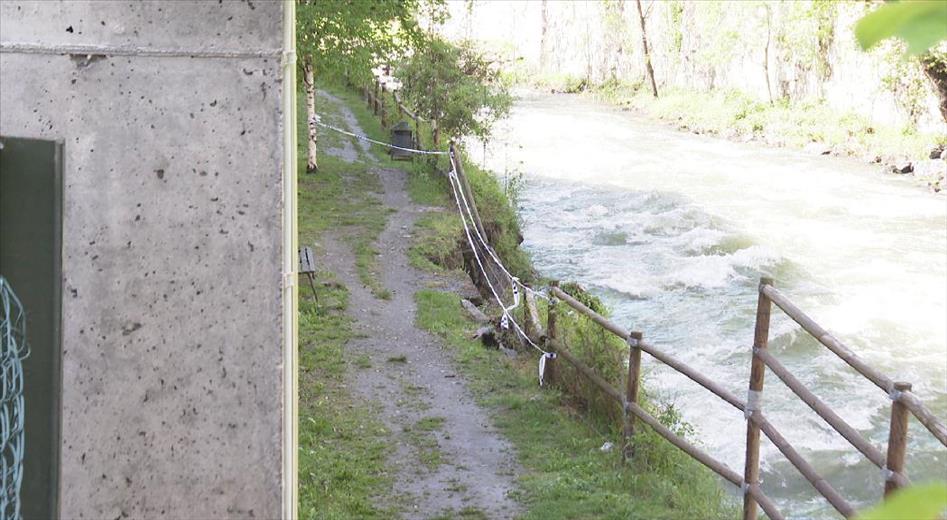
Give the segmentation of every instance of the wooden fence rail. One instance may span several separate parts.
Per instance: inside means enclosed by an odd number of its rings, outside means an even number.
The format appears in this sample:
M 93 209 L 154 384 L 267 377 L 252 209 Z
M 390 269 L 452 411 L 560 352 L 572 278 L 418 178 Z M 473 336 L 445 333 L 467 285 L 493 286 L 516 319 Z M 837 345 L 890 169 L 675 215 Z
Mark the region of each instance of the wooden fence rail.
M 546 336 L 537 335 L 545 340 L 546 347 L 571 365 L 610 398 L 621 404 L 626 415 L 622 426 L 626 443 L 623 449 L 623 457 L 634 456 L 630 441 L 636 419 L 644 422 L 664 438 L 699 462 L 744 491 L 744 520 L 756 519 L 758 506 L 772 519 L 783 518 L 772 502 L 759 488 L 759 434 L 765 435 L 814 488 L 845 518 L 852 518 L 857 512 L 764 416 L 760 407 L 765 369 L 769 369 L 805 403 L 870 461 L 885 472 L 885 497 L 894 490 L 910 484 L 904 472 L 908 412 L 912 414 L 946 447 L 947 430 L 910 389 L 910 384 L 896 382 L 867 365 L 846 346 L 811 319 L 773 286 L 772 280 L 765 278 L 760 283 L 750 384 L 746 402 L 707 376 L 644 341 L 642 333 L 629 331 L 597 313 L 552 283 Z M 892 397 L 892 415 L 887 455 L 873 445 L 806 387 L 767 349 L 771 303 L 775 305 L 850 366 Z M 747 423 L 747 446 L 744 476 L 740 475 L 665 427 L 638 405 L 638 381 L 641 367 L 640 352 L 646 353 L 690 379 L 744 413 Z M 629 344 L 629 362 L 625 393 L 620 392 L 569 351 L 557 332 L 557 305 L 561 301 Z M 534 307 L 524 312 L 532 330 L 542 330 Z
M 781 434 L 765 417 L 760 406 L 766 368 L 770 370 L 798 397 L 872 463 L 883 470 L 885 477 L 884 496 L 911 483 L 903 473 L 909 414 L 914 415 L 939 442 L 947 448 L 947 429 L 911 390 L 910 383 L 896 382 L 867 364 L 850 349 L 807 315 L 774 286 L 772 279 L 764 278 L 760 281 L 748 394 L 746 402 L 712 379 L 646 342 L 640 332 L 627 330 L 597 313 L 552 283 L 545 330 L 542 325 L 534 296 L 530 291 L 525 294 L 524 323 L 528 334 L 575 368 L 576 372 L 594 384 L 602 393 L 622 406 L 624 443 L 621 454 L 626 458 L 634 456 L 633 438 L 636 421 L 640 420 L 669 442 L 732 484 L 741 487 L 744 497 L 743 520 L 756 520 L 758 506 L 773 520 L 782 520 L 783 516 L 759 486 L 759 440 L 762 432 L 812 486 L 845 518 L 852 518 L 857 512 Z M 857 372 L 887 393 L 892 401 L 891 418 L 886 455 L 867 440 L 803 384 L 767 349 L 771 308 L 773 304 Z M 743 476 L 671 431 L 638 404 L 642 351 L 693 381 L 743 413 L 747 423 L 745 466 Z M 561 301 L 629 344 L 628 372 L 624 392 L 617 389 L 569 351 L 559 332 L 557 322 L 557 305 Z M 372 87 L 362 89 L 368 106 L 387 123 L 383 96 L 386 89 L 377 82 Z M 486 238 L 462 165 L 452 159 L 461 182 L 460 189 L 466 192 L 478 231 Z M 556 359 L 546 359 L 546 381 L 554 382 L 559 376 Z M 419 118 L 403 105 L 396 92 L 391 92 L 400 113 L 411 118 L 418 130 Z

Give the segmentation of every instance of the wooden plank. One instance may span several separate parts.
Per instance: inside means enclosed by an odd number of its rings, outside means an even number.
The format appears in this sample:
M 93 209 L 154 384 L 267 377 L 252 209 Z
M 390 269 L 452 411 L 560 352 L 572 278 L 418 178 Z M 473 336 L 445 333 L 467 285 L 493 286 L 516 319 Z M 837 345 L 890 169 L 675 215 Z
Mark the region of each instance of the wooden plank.
M 531 339 L 535 342 L 541 341 L 546 334 L 543 329 L 534 294 L 530 291 L 526 291 L 525 297 L 526 307 L 526 321 L 532 335 Z
M 585 315 L 607 330 L 620 337 L 626 340 L 629 338 L 629 331 L 613 323 L 604 317 L 595 312 L 580 302 L 557 287 L 551 287 L 550 292 L 555 296 L 572 307 L 576 310 Z
M 889 378 L 868 365 L 862 360 L 849 348 L 822 327 L 795 305 L 783 294 L 772 286 L 761 287 L 761 291 L 791 318 L 799 324 L 805 330 L 854 369 L 887 393 L 891 392 L 893 388 L 893 381 Z
M 719 475 L 734 485 L 742 487 L 744 483 L 739 474 L 693 445 L 675 434 L 635 403 L 627 403 L 627 409 L 639 419 L 646 423 L 660 435 L 693 458 Z M 760 506 L 771 520 L 780 520 L 784 518 L 772 502 L 762 491 L 758 485 L 747 486 L 746 494 L 752 497 Z
M 822 401 L 810 391 L 797 379 L 769 352 L 763 351 L 758 353 L 768 367 L 804 402 L 854 447 L 879 468 L 885 468 L 885 458 L 881 451 L 874 446 Z M 895 481 L 902 485 L 910 484 L 903 475 L 898 474 L 893 477 Z
M 903 474 L 908 425 L 909 410 L 899 399 L 892 400 L 891 418 L 885 467 L 891 474 L 886 474 L 884 491 L 884 495 L 886 499 L 895 491 L 905 485 L 891 477 Z M 895 382 L 895 392 L 907 392 L 911 390 L 911 383 Z
M 316 269 L 314 255 L 312 249 L 307 246 L 299 249 L 299 274 L 311 273 L 315 273 Z
M 920 400 L 916 395 L 911 392 L 901 392 L 898 396 L 898 400 L 906 406 L 922 425 L 924 425 L 935 438 L 943 445 L 947 448 L 947 428 L 941 423 L 937 419 L 934 415 Z
M 760 418 L 759 396 L 763 389 L 765 374 L 765 366 L 758 353 L 767 349 L 771 309 L 771 303 L 768 297 L 764 294 L 763 289 L 773 283 L 772 279 L 764 277 L 760 282 L 760 288 L 755 325 L 753 348 L 747 405 L 745 409 L 745 416 Z M 759 481 L 759 454 L 760 428 L 758 423 L 753 420 L 747 420 L 744 479 L 749 486 L 758 485 Z M 757 502 L 751 494 L 744 494 L 743 520 L 755 520 L 758 514 L 757 507 Z
M 619 403 L 623 403 L 624 399 L 621 393 L 602 378 L 583 362 L 577 358 L 567 350 L 565 348 L 562 342 L 557 339 L 551 339 L 550 344 L 558 356 L 563 358 L 576 368 L 580 373 L 597 386 L 607 396 Z
M 802 457 L 762 414 L 755 413 L 748 421 L 757 425 L 790 462 L 837 511 L 847 518 L 852 518 L 856 513 L 853 507 Z
M 742 412 L 745 408 L 745 403 L 731 392 L 689 366 L 667 354 L 658 350 L 647 342 L 642 342 L 639 348 L 661 362 L 677 371 L 716 395 Z
M 465 194 L 473 216 L 474 223 L 484 240 L 489 243 L 489 238 L 485 231 L 475 200 L 473 193 L 468 180 L 465 174 L 459 152 L 454 143 L 450 143 L 451 160 L 461 185 L 460 187 Z
M 743 401 L 726 389 L 694 369 L 657 349 L 649 343 L 642 342 L 640 348 L 651 356 L 684 375 L 741 411 L 745 410 Z M 600 325 L 607 330 L 627 341 L 630 335 L 625 329 L 596 313 L 580 302 L 557 287 L 552 287 L 550 293 Z

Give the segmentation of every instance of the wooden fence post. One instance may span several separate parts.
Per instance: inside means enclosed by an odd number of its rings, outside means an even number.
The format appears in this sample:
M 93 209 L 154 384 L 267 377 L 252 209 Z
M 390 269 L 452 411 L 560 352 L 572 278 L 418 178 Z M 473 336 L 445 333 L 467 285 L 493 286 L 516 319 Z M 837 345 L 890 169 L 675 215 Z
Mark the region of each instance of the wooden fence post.
M 385 99 L 386 85 L 381 83 L 381 93 L 380 108 L 381 124 L 383 128 L 387 128 L 388 126 L 386 104 Z
M 889 435 L 887 452 L 884 495 L 886 499 L 890 494 L 899 489 L 898 482 L 890 476 L 890 472 L 903 473 L 909 414 L 909 410 L 897 397 L 901 392 L 910 391 L 912 387 L 911 383 L 901 382 L 895 382 L 894 387 Z
M 379 97 L 380 83 L 376 80 L 374 85 L 373 108 L 373 114 L 377 116 L 379 109 Z
M 757 501 L 748 490 L 750 486 L 759 486 L 759 459 L 760 427 L 757 420 L 760 416 L 760 407 L 766 366 L 763 361 L 756 353 L 760 350 L 765 350 L 767 346 L 772 302 L 762 291 L 763 286 L 773 285 L 773 279 L 764 276 L 760 282 L 758 297 L 758 304 L 755 327 L 750 380 L 745 412 L 747 424 L 745 466 L 744 479 L 744 501 L 743 520 L 757 520 Z
M 556 353 L 552 343 L 557 340 L 558 334 L 557 321 L 558 309 L 557 311 L 558 300 L 554 297 L 550 297 L 548 305 L 547 316 L 547 325 L 544 346 L 545 350 L 551 353 Z M 557 360 L 554 356 L 553 358 L 547 358 L 545 362 L 545 370 L 544 381 L 547 386 L 555 384 L 558 376 L 557 371 Z M 559 281 L 550 281 L 551 287 L 558 287 Z
M 626 384 L 625 404 L 638 404 L 638 395 L 641 364 L 641 350 L 639 347 L 644 335 L 641 332 L 635 331 L 630 333 L 628 341 L 629 349 L 629 363 Z M 626 461 L 632 457 L 634 453 L 634 449 L 632 440 L 634 433 L 634 426 L 635 416 L 628 411 L 627 406 L 623 408 L 624 425 L 623 423 L 624 443 L 622 452 L 623 460 Z

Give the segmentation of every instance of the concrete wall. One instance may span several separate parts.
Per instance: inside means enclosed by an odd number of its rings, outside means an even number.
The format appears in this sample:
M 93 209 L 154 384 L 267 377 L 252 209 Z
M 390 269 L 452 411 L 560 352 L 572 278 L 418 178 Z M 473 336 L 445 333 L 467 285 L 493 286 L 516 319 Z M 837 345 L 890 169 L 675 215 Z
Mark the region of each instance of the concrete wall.
M 0 131 L 3 135 L 65 140 L 63 251 L 63 394 L 60 508 L 62 518 L 164 517 L 168 518 L 279 517 L 281 501 L 281 152 L 281 73 L 282 3 L 270 1 L 177 2 L 15 1 L 0 2 Z

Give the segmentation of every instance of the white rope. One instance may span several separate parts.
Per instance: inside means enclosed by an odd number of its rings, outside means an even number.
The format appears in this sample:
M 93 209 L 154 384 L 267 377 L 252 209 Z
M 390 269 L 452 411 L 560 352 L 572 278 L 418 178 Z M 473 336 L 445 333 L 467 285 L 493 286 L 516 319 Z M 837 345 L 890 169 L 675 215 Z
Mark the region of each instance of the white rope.
M 533 342 L 509 313 L 509 308 L 505 306 L 486 272 L 475 244 L 466 219 L 461 206 L 461 198 L 458 194 L 458 187 L 459 181 L 456 176 L 456 173 L 453 168 L 448 175 L 455 201 L 461 214 L 461 218 L 462 222 L 468 242 L 471 247 L 477 264 L 486 282 L 498 305 L 505 310 L 501 320 L 511 324 L 516 331 L 525 339 L 527 343 L 540 352 L 544 354 L 549 354 Z
M 442 151 L 420 150 L 398 146 L 388 143 L 372 139 L 366 136 L 350 132 L 337 127 L 316 121 L 317 125 L 352 137 L 390 148 L 400 150 L 411 153 L 429 155 L 446 155 L 449 153 Z
M 535 290 L 524 284 L 516 277 L 511 274 L 506 268 L 482 235 L 477 226 L 473 226 L 475 234 L 479 241 L 495 263 L 511 281 L 514 285 L 518 285 L 528 292 L 538 296 L 544 299 L 548 300 L 548 296 L 540 292 Z M 467 213 L 472 222 L 474 219 L 471 207 L 467 200 L 463 190 L 460 189 L 460 196 Z M 453 171 L 456 172 L 457 170 L 455 163 L 457 159 L 453 153 L 450 153 Z

